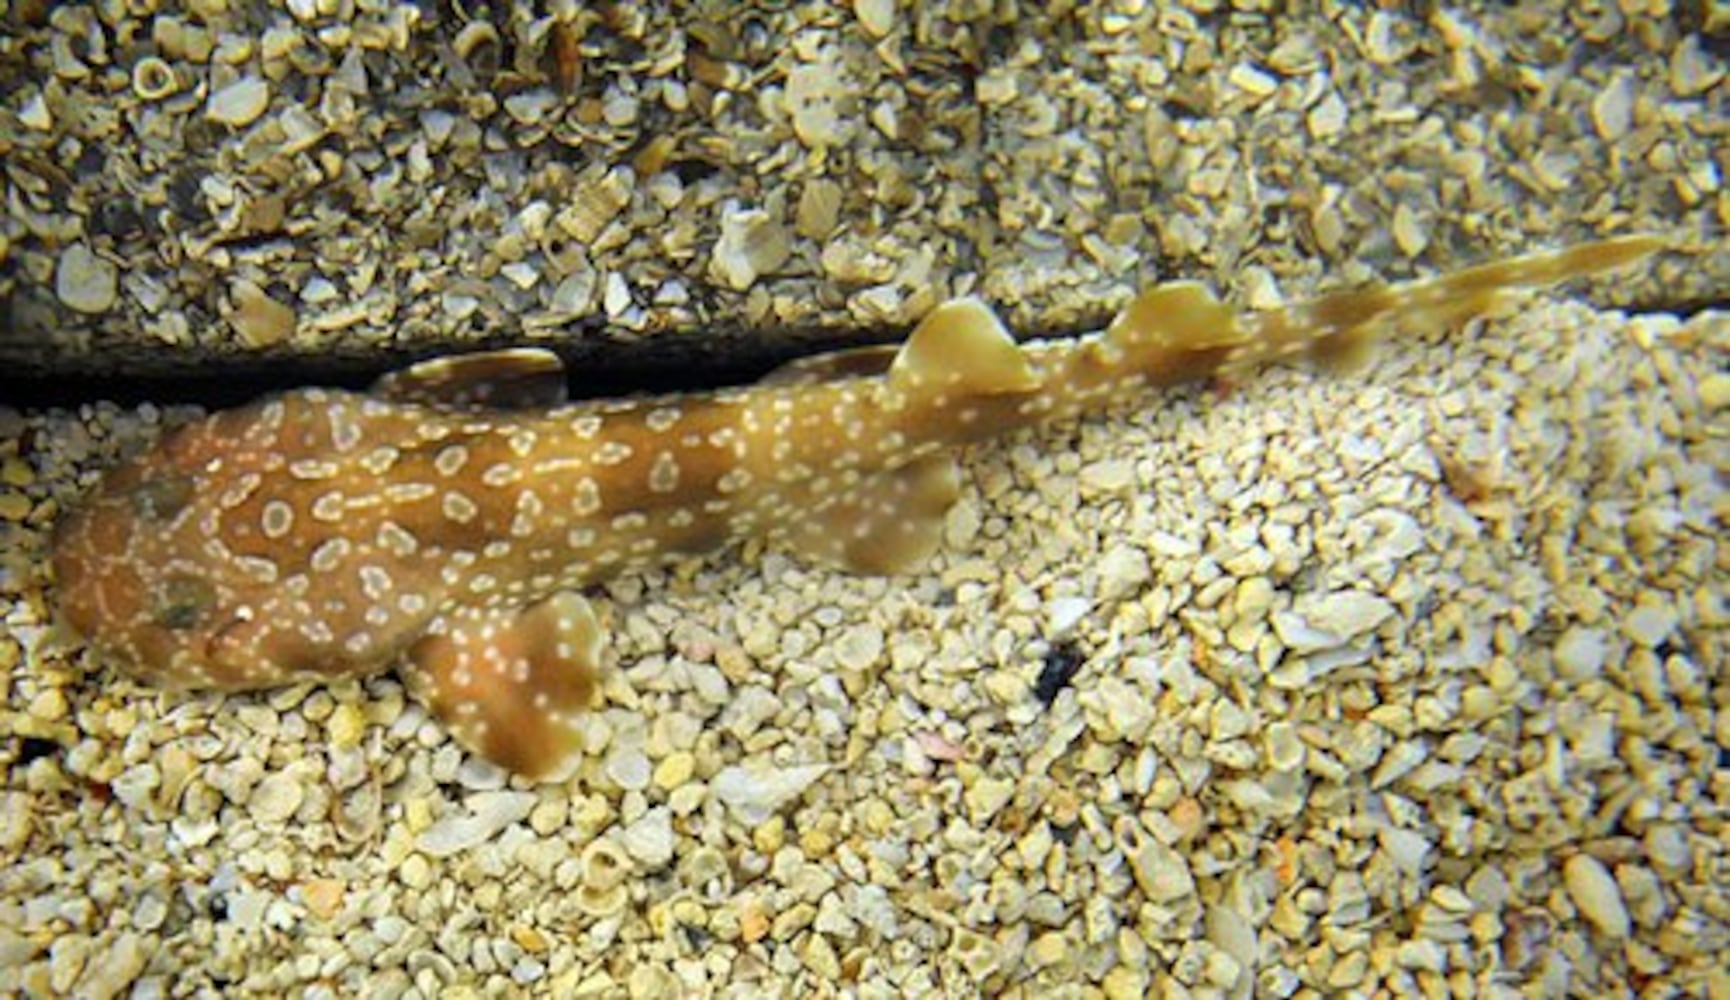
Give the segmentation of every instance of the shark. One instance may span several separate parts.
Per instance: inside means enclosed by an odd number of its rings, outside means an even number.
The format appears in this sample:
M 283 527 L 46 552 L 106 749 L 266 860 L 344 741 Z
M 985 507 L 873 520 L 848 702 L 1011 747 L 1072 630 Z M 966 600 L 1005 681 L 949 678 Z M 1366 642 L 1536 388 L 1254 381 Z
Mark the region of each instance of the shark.
M 880 574 L 913 572 L 939 547 L 945 515 L 963 487 L 958 459 L 968 445 L 1041 423 L 1088 416 L 1193 380 L 1234 377 L 1272 361 L 1348 359 L 1391 330 L 1456 326 L 1490 312 L 1511 293 L 1630 264 L 1662 248 L 1659 238 L 1633 235 L 1496 261 L 1431 278 L 1325 294 L 1276 309 L 1239 312 L 1195 282 L 1167 282 L 1141 292 L 1102 330 L 1076 338 L 1018 341 L 985 302 L 968 296 L 934 307 L 903 342 L 798 358 L 754 384 L 679 394 L 570 402 L 559 356 L 527 347 L 434 358 L 385 375 L 364 393 L 313 387 L 281 393 L 180 426 L 111 471 L 57 525 L 51 546 L 61 618 L 102 663 L 168 688 L 242 691 L 366 676 L 393 668 L 462 746 L 529 780 L 567 775 L 582 753 L 582 715 L 597 706 L 607 663 L 605 627 L 584 589 L 614 575 L 710 552 L 753 535 L 848 572 Z

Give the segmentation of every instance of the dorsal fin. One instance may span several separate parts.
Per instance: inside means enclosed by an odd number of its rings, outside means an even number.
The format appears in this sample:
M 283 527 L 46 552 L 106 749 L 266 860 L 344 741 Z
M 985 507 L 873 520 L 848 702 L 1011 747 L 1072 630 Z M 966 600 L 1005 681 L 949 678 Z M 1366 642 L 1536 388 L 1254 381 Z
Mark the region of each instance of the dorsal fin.
M 775 368 L 759 380 L 759 384 L 780 386 L 814 384 L 852 378 L 880 375 L 889 369 L 901 347 L 892 344 L 843 349 L 795 359 Z
M 555 406 L 566 402 L 567 388 L 564 364 L 554 352 L 539 348 L 513 348 L 428 359 L 380 377 L 371 387 L 370 394 L 396 402 L 408 402 L 448 408 L 480 408 L 523 409 Z
M 975 297 L 948 301 L 927 314 L 895 356 L 887 374 L 892 386 L 910 394 L 994 395 L 1032 391 L 1039 387 L 1040 379 L 1024 353 L 988 305 Z
M 1244 333 L 1232 309 L 1223 303 L 1205 286 L 1193 281 L 1179 281 L 1159 285 L 1140 293 L 1113 319 L 1106 332 L 1107 341 L 1123 348 L 1152 347 L 1182 350 L 1196 350 L 1234 345 L 1244 340 Z

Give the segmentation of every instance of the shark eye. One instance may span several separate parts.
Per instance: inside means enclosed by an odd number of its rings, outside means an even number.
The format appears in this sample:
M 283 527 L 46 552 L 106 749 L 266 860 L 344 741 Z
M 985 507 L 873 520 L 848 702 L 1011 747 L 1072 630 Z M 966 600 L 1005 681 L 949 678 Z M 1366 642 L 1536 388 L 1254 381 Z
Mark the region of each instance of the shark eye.
M 166 582 L 161 592 L 155 615 L 155 622 L 163 628 L 179 631 L 195 627 L 211 609 L 215 602 L 215 595 L 210 585 L 201 578 L 183 574 L 170 577 Z
M 178 475 L 158 475 L 139 485 L 132 494 L 133 505 L 141 516 L 154 520 L 165 520 L 171 518 L 187 506 L 193 491 L 193 482 L 189 477 Z

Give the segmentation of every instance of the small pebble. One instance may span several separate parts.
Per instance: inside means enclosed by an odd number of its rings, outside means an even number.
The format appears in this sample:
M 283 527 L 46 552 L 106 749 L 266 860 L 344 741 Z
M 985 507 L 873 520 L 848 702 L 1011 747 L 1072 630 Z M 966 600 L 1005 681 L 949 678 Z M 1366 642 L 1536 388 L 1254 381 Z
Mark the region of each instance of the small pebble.
M 432 869 L 425 856 L 420 854 L 410 854 L 400 865 L 397 870 L 398 879 L 412 889 L 422 890 L 431 884 Z
M 420 834 L 417 843 L 420 850 L 435 858 L 446 857 L 475 847 L 492 839 L 509 826 L 526 818 L 535 806 L 537 798 L 533 793 L 513 791 L 484 791 L 472 794 L 465 801 L 462 811 L 442 817 Z
M 1288 648 L 1301 654 L 1336 648 L 1375 629 L 1396 613 L 1393 605 L 1381 597 L 1360 591 L 1346 591 L 1326 595 L 1314 600 L 1301 601 L 1295 610 L 1273 614 L 1274 629 Z
M 253 347 L 265 347 L 283 342 L 294 333 L 297 321 L 296 311 L 290 306 L 278 301 L 252 282 L 241 280 L 235 282 L 232 292 L 235 308 L 231 316 L 231 322 L 243 343 Z
M 666 807 L 658 807 L 649 810 L 641 817 L 624 829 L 621 839 L 626 851 L 634 858 L 650 869 L 662 868 L 672 859 L 675 846 L 675 838 L 671 823 L 671 813 Z
M 1607 661 L 1609 650 L 1605 635 L 1599 630 L 1580 627 L 1574 627 L 1565 632 L 1557 642 L 1554 651 L 1558 668 L 1562 676 L 1574 681 L 1583 681 L 1598 677 Z
M 850 627 L 841 634 L 835 644 L 836 661 L 845 669 L 856 672 L 865 671 L 878 662 L 883 653 L 885 638 L 881 628 L 871 623 L 862 623 Z
M 248 804 L 249 811 L 255 821 L 266 824 L 276 824 L 284 822 L 297 812 L 304 798 L 304 788 L 296 776 L 289 771 L 276 771 L 267 775 L 252 789 Z
M 1581 853 L 1570 857 L 1563 867 L 1563 877 L 1569 896 L 1585 918 L 1605 936 L 1618 940 L 1626 939 L 1630 933 L 1631 921 L 1616 880 L 1607 868 L 1594 857 Z
M 304 883 L 302 887 L 302 897 L 309 911 L 320 920 L 330 920 L 340 910 L 347 887 L 341 880 L 330 878 L 317 878 Z
M 849 93 L 847 76 L 834 61 L 798 63 L 787 75 L 785 97 L 792 114 L 794 133 L 806 147 L 816 149 L 842 144 L 856 131 L 855 119 L 842 113 L 841 102 Z
M 1715 412 L 1730 406 L 1730 375 L 1722 373 L 1714 373 L 1701 380 L 1699 389 L 1702 404 L 1708 412 Z
M 216 91 L 210 96 L 205 113 L 210 120 L 223 124 L 236 127 L 244 126 L 258 119 L 268 107 L 270 100 L 270 86 L 266 80 L 255 76 L 247 76 L 234 81 Z
M 29 514 L 32 508 L 32 504 L 28 496 L 21 492 L 12 490 L 0 491 L 0 520 L 19 522 L 24 520 Z
M 121 934 L 93 957 L 84 975 L 77 982 L 76 995 L 82 1000 L 106 1000 L 123 995 L 141 976 L 156 949 L 141 935 L 128 932 Z
M 663 759 L 654 769 L 652 780 L 655 786 L 665 791 L 670 791 L 688 783 L 694 774 L 695 756 L 685 751 L 675 751 Z
M 1030 964 L 1035 968 L 1050 968 L 1064 962 L 1068 957 L 1071 949 L 1067 938 L 1059 932 L 1048 932 L 1037 937 L 1029 947 L 1027 957 Z
M 632 747 L 617 748 L 608 755 L 605 762 L 605 771 L 609 779 L 622 789 L 640 791 L 648 786 L 652 776 L 652 767 L 649 758 L 639 749 Z
M 865 31 L 875 38 L 883 38 L 893 29 L 896 15 L 896 0 L 854 0 L 854 11 Z
M 359 705 L 351 703 L 343 703 L 336 706 L 326 724 L 333 746 L 340 749 L 352 748 L 358 745 L 366 727 L 365 713 Z
M 1046 607 L 1046 622 L 1045 635 L 1050 638 L 1061 638 L 1067 636 L 1087 615 L 1093 609 L 1093 602 L 1083 597 L 1062 597 L 1051 600 Z
M 790 244 L 782 226 L 761 209 L 739 209 L 723 215 L 711 262 L 712 271 L 727 286 L 740 291 L 750 288 L 759 277 L 777 271 L 788 259 Z
M 1643 841 L 1647 859 L 1664 877 L 1672 879 L 1679 878 L 1693 867 L 1693 858 L 1686 835 L 1680 827 L 1672 824 L 1654 825 L 1646 831 Z
M 42 132 L 47 132 L 53 128 L 54 121 L 43 94 L 39 91 L 30 95 L 24 102 L 18 114 L 20 123 L 31 129 Z
M 1131 872 L 1137 884 L 1151 902 L 1161 905 L 1169 904 L 1193 895 L 1195 891 L 1195 883 L 1188 861 L 1179 853 L 1150 836 L 1143 836 L 1137 850 L 1131 853 Z
M 828 772 L 829 766 L 824 763 L 784 768 L 753 766 L 729 766 L 716 773 L 710 784 L 713 793 L 745 826 L 754 827 L 762 823 L 782 807 L 802 794 L 809 785 Z
M 1634 79 L 1625 73 L 1617 73 L 1600 91 L 1591 106 L 1591 114 L 1594 127 L 1600 137 L 1607 141 L 1618 140 L 1631 129 L 1634 95 Z
M 116 303 L 118 290 L 118 272 L 115 266 L 93 252 L 85 243 L 71 243 L 61 254 L 55 274 L 56 291 L 61 302 L 75 311 L 88 314 L 104 313 Z
M 15 456 L 10 456 L 0 462 L 0 482 L 8 486 L 19 487 L 28 486 L 35 482 L 36 476 L 30 464 Z
M 1655 648 L 1668 639 L 1678 623 L 1677 613 L 1672 607 L 1650 602 L 1640 602 L 1622 621 L 1622 632 L 1627 638 L 1647 648 Z
M 1135 593 L 1154 579 L 1150 561 L 1142 549 L 1126 544 L 1116 544 L 1100 560 L 1097 568 L 1100 575 L 1100 598 L 1106 601 L 1120 600 Z

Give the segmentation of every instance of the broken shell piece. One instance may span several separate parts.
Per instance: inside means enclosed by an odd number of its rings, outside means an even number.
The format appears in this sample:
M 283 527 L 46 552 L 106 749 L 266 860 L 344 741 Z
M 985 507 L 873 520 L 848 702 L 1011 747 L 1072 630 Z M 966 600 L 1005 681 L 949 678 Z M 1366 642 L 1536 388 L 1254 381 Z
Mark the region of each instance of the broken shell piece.
M 621 885 L 631 872 L 633 864 L 628 854 L 615 842 L 606 838 L 600 838 L 590 843 L 583 851 L 579 862 L 582 885 L 600 892 L 607 892 Z
M 583 173 L 571 194 L 569 203 L 553 221 L 573 238 L 586 245 L 593 243 L 605 228 L 630 202 L 635 185 L 635 174 L 628 168 L 606 169 L 598 164 Z
M 736 291 L 747 290 L 760 276 L 776 271 L 788 260 L 791 250 L 789 237 L 785 228 L 762 209 L 747 209 L 729 212 L 723 216 L 711 263 L 713 273 L 722 282 Z
M 496 68 L 499 60 L 500 35 L 490 21 L 476 20 L 465 25 L 452 41 L 452 50 L 474 71 L 489 72 Z
M 1121 817 L 1115 826 L 1114 833 L 1130 865 L 1131 874 L 1147 899 L 1157 905 L 1171 904 L 1195 894 L 1195 882 L 1187 860 L 1148 832 L 1132 817 Z
M 235 282 L 233 289 L 234 311 L 229 319 L 242 340 L 250 346 L 259 347 L 280 343 L 293 334 L 298 319 L 294 309 L 276 300 L 254 283 L 242 279 Z
M 587 884 L 578 886 L 574 897 L 577 907 L 591 917 L 600 918 L 608 917 L 622 909 L 628 901 L 626 889 L 621 885 L 616 885 L 608 889 L 598 889 Z
M 237 127 L 244 126 L 258 119 L 268 107 L 270 99 L 270 85 L 263 79 L 252 75 L 235 81 L 212 93 L 206 108 L 206 117 L 219 123 Z
M 830 58 L 822 62 L 801 64 L 790 71 L 786 81 L 785 97 L 792 116 L 794 132 L 807 148 L 842 145 L 851 137 L 856 127 L 856 118 L 845 105 L 849 103 L 846 76 L 841 66 Z
M 932 761 L 957 762 L 968 759 L 968 751 L 966 747 L 936 732 L 925 730 L 914 732 L 914 739 L 921 752 Z
M 814 240 L 824 240 L 832 233 L 838 224 L 843 193 L 839 185 L 827 179 L 819 179 L 806 184 L 803 189 L 797 207 L 796 229 L 801 236 Z
M 492 840 L 508 827 L 527 818 L 537 800 L 532 793 L 516 791 L 481 791 L 468 797 L 465 810 L 441 817 L 418 836 L 417 845 L 421 851 L 435 858 L 450 857 Z
M 133 66 L 131 81 L 135 93 L 141 98 L 148 101 L 156 101 L 172 95 L 179 89 L 179 81 L 171 65 L 158 56 L 145 56 Z
M 855 15 L 868 34 L 874 38 L 884 38 L 895 26 L 895 0 L 855 0 L 854 5 Z
M 552 228 L 543 234 L 539 245 L 554 275 L 562 276 L 592 270 L 592 266 L 582 243 L 568 236 L 562 229 Z
M 523 125 L 536 125 L 546 119 L 560 104 L 560 98 L 552 90 L 545 88 L 537 88 L 521 93 L 515 94 L 505 99 L 504 104 L 505 109 L 512 119 Z
M 83 243 L 72 243 L 61 255 L 56 272 L 56 291 L 61 302 L 75 311 L 87 314 L 97 314 L 107 311 L 116 301 L 118 289 L 118 270 L 113 264 L 99 256 Z

